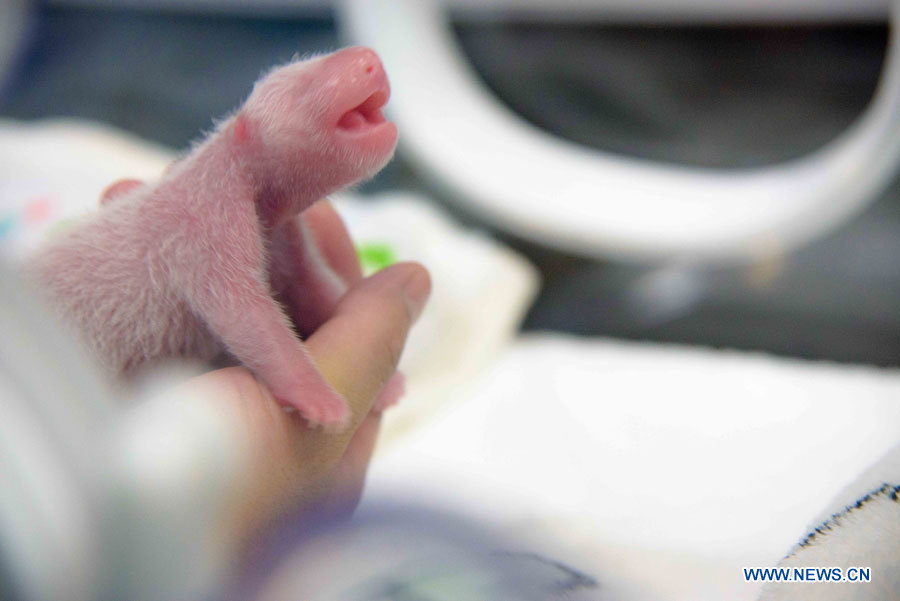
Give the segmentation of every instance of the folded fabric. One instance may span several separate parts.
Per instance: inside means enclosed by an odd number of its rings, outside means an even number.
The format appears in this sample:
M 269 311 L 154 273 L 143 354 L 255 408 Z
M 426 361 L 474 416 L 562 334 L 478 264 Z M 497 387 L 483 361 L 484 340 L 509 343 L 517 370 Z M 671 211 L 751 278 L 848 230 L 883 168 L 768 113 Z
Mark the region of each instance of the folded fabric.
M 774 567 L 809 530 L 809 521 L 848 483 L 900 440 L 900 371 L 779 358 L 761 354 L 535 333 L 518 339 L 502 355 L 491 371 L 469 384 L 468 397 L 439 420 L 433 420 L 390 449 L 373 464 L 365 504 L 385 499 L 414 499 L 461 511 L 517 536 L 529 533 L 540 550 L 551 539 L 573 550 L 565 562 L 596 577 L 609 599 L 754 599 L 763 583 L 745 582 L 742 567 Z M 869 561 L 861 548 L 842 549 L 849 560 Z M 877 544 L 864 531 L 856 545 Z M 880 475 L 858 489 L 876 489 Z M 839 506 L 856 501 L 851 494 Z M 819 595 L 831 585 L 819 584 Z

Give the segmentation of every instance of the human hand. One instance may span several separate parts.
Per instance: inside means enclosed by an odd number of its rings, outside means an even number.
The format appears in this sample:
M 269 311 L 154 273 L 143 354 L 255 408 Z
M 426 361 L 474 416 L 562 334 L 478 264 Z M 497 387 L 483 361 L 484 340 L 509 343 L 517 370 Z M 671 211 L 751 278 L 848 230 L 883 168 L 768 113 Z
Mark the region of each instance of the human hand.
M 327 203 L 321 203 L 304 212 L 303 219 L 310 228 L 328 262 L 351 286 L 330 317 L 305 342 L 316 364 L 326 378 L 349 403 L 352 417 L 348 428 L 338 434 L 309 429 L 299 413 L 286 413 L 276 402 L 266 387 L 243 368 L 218 370 L 200 378 L 201 383 L 219 387 L 218 401 L 243 416 L 249 441 L 257 441 L 255 483 L 251 485 L 237 528 L 250 534 L 288 509 L 293 513 L 318 511 L 350 513 L 359 501 L 382 415 L 370 409 L 395 371 L 409 330 L 420 314 L 430 291 L 428 272 L 416 263 L 397 264 L 363 280 L 353 246 L 339 217 Z
M 224 414 L 239 430 L 247 450 L 242 482 L 231 505 L 228 528 L 244 543 L 289 511 L 292 516 L 305 512 L 350 513 L 358 502 L 381 421 L 380 413 L 370 409 L 394 373 L 409 330 L 421 312 L 431 289 L 427 270 L 414 263 L 397 264 L 363 279 L 354 247 L 339 216 L 328 202 L 319 202 L 301 215 L 328 264 L 350 288 L 327 319 L 304 341 L 320 372 L 349 403 L 351 414 L 350 426 L 338 433 L 310 429 L 298 412 L 286 412 L 275 400 L 268 388 L 244 367 L 220 369 L 192 379 L 180 387 L 187 397 L 209 405 L 216 414 Z M 103 203 L 139 184 L 134 180 L 114 183 L 103 195 Z

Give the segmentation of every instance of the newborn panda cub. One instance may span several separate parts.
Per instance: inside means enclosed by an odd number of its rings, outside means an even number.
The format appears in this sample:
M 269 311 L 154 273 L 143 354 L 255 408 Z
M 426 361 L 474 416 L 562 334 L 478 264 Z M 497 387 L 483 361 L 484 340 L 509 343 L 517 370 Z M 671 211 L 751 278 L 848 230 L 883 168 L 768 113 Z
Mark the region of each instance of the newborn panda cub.
M 380 113 L 390 94 L 388 79 L 375 52 L 357 47 L 275 68 L 256 83 L 246 103 L 153 183 L 136 186 L 105 204 L 97 213 L 50 242 L 31 258 L 25 268 L 66 324 L 79 334 L 112 376 L 128 379 L 143 367 L 164 359 L 184 357 L 208 361 L 225 350 L 263 380 L 280 403 L 297 409 L 312 424 L 336 429 L 346 425 L 350 411 L 344 399 L 324 380 L 294 329 L 305 332 L 327 318 L 346 286 L 328 267 L 297 215 L 327 195 L 374 175 L 392 158 L 397 139 L 397 128 Z

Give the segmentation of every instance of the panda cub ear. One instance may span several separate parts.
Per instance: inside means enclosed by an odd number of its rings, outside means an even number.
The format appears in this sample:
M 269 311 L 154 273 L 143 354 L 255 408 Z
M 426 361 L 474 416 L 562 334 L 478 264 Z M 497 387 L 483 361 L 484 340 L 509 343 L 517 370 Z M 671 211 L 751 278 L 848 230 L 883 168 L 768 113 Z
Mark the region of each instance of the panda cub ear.
M 237 115 L 234 120 L 232 128 L 234 141 L 240 144 L 242 144 L 249 140 L 251 136 L 251 127 L 248 119 L 244 113 L 240 111 Z

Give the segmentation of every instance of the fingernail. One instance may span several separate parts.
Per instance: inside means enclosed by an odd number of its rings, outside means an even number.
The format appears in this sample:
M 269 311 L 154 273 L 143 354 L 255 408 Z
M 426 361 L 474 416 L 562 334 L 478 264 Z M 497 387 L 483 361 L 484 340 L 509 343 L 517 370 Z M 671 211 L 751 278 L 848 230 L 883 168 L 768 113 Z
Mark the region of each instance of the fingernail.
M 405 282 L 403 286 L 403 292 L 414 322 L 418 319 L 423 309 L 430 294 L 431 288 L 430 276 L 426 270 L 420 268 L 413 271 L 411 275 Z

